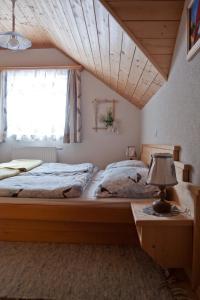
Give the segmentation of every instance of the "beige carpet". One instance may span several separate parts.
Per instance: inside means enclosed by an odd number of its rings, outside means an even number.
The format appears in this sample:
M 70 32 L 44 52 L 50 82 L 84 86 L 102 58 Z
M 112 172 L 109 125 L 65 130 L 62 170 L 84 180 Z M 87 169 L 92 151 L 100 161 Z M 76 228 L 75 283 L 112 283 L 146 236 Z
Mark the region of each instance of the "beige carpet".
M 0 242 L 0 297 L 31 299 L 93 300 L 173 300 L 170 290 L 166 287 L 161 288 L 164 278 L 160 268 L 140 249 L 127 246 L 98 246 L 76 245 L 52 244 L 12 243 Z

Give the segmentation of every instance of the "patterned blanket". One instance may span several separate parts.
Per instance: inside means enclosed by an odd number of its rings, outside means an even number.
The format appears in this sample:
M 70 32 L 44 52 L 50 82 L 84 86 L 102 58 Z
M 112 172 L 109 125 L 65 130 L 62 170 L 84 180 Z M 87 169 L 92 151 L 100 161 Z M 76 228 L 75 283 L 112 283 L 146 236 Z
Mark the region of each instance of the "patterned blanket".
M 86 163 L 85 164 L 73 165 L 54 163 L 44 163 L 44 164 L 28 172 L 22 173 L 17 176 L 4 179 L 0 181 L 0 197 L 6 197 L 39 198 L 72 198 L 79 197 L 90 180 L 92 176 L 95 165 Z
M 62 176 L 68 175 L 84 173 L 92 173 L 95 168 L 95 165 L 91 163 L 72 164 L 56 163 L 43 163 L 43 164 L 37 167 L 26 173 L 26 175 L 33 175 L 37 176 L 44 175 L 60 175 L 58 176 L 64 175 Z
M 148 173 L 148 169 L 141 167 L 117 167 L 115 168 L 111 168 L 106 170 L 103 174 L 102 180 L 100 182 L 95 193 L 97 197 L 102 198 L 114 197 L 117 198 L 133 198 L 137 199 L 146 198 L 151 198 L 157 196 L 159 189 L 156 187 L 146 184 L 146 181 Z

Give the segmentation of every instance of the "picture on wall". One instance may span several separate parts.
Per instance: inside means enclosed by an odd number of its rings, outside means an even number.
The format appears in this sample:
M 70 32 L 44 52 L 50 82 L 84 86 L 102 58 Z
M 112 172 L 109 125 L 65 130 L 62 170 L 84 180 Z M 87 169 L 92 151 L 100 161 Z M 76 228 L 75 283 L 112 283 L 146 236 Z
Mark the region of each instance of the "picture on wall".
M 104 129 L 118 134 L 118 127 L 117 125 L 118 123 L 115 118 L 115 106 L 117 102 L 117 100 L 110 100 L 104 99 L 102 100 L 96 99 L 92 102 L 94 103 L 95 115 L 95 125 L 93 129 L 96 131 Z
M 187 59 L 190 60 L 197 52 L 200 48 L 200 0 L 192 0 L 189 5 L 188 8 L 187 19 L 188 39 L 188 50 Z

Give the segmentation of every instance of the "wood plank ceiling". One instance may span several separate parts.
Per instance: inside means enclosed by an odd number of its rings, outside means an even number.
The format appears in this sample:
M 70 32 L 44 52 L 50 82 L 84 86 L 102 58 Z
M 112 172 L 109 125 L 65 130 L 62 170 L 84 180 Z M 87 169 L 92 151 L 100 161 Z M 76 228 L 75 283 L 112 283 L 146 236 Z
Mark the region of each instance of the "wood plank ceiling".
M 89 71 L 132 103 L 141 108 L 147 103 L 152 96 L 158 91 L 165 81 L 166 75 L 169 68 L 169 64 L 163 65 L 162 54 L 167 55 L 167 62 L 171 56 L 175 39 L 175 32 L 168 34 L 173 26 L 167 26 L 165 32 L 167 32 L 166 38 L 161 38 L 159 43 L 156 37 L 156 33 L 149 38 L 148 32 L 158 31 L 157 26 L 153 20 L 157 18 L 157 10 L 159 11 L 159 3 L 165 1 L 155 1 L 158 4 L 158 9 L 153 5 L 155 10 L 154 17 L 148 14 L 149 6 L 147 6 L 146 15 L 150 19 L 149 23 L 142 25 L 138 18 L 142 18 L 141 8 L 141 4 L 154 1 L 109 1 L 106 5 L 111 6 L 107 8 L 98 0 L 19 0 L 16 3 L 16 30 L 27 37 L 32 40 L 33 47 L 56 47 L 84 66 Z M 0 0 L 0 32 L 11 31 L 11 2 L 7 0 Z M 131 31 L 137 31 L 137 35 L 143 45 L 138 46 L 137 41 L 131 32 L 131 38 L 123 28 L 124 21 Z M 174 13 L 173 8 L 177 10 L 181 10 L 181 6 L 172 4 L 171 14 L 177 18 L 178 13 Z M 120 15 L 121 21 L 114 18 L 110 7 Z M 134 9 L 128 7 L 134 3 L 139 5 L 134 6 L 139 15 L 130 12 Z M 166 9 L 172 3 L 183 2 L 181 1 L 167 1 Z M 177 31 L 178 19 L 174 23 Z M 147 32 L 146 34 L 140 35 L 139 32 Z M 165 28 L 165 24 L 161 22 L 161 26 Z M 126 2 L 125 6 L 122 5 Z
M 167 76 L 169 72 L 171 61 L 176 39 L 178 28 L 180 21 L 184 3 L 184 0 L 138 0 L 102 0 L 101 2 L 115 15 L 119 18 L 124 29 L 130 32 L 142 45 L 156 64 L 160 67 L 161 71 Z

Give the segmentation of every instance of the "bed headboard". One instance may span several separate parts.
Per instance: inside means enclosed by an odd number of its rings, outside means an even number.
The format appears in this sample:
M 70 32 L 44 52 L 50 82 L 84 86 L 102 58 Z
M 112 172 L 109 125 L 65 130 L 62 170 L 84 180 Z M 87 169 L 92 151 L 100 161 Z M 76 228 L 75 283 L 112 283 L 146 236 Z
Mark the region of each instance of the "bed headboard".
M 174 162 L 175 161 L 179 161 L 179 156 L 180 146 L 168 145 L 147 144 L 143 144 L 142 146 L 141 155 L 141 159 L 145 164 L 149 165 L 151 160 L 151 155 L 155 153 L 169 153 L 173 155 Z
M 176 145 L 170 145 L 150 144 L 144 144 L 142 145 L 141 154 L 141 159 L 145 164 L 149 165 L 151 161 L 151 158 L 152 154 L 157 153 L 168 153 L 172 154 L 174 161 L 175 161 L 176 173 L 178 181 L 182 182 L 188 182 L 189 180 L 189 176 L 190 166 L 183 163 L 179 161 L 179 158 L 180 146 Z

